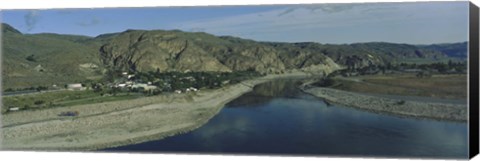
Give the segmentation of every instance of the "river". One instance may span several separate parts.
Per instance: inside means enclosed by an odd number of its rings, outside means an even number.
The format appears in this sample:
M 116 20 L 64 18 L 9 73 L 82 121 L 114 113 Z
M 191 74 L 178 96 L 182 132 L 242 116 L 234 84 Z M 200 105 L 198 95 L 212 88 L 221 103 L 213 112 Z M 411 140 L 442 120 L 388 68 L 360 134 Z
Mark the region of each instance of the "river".
M 288 80 L 279 80 L 256 86 L 253 91 L 242 96 L 229 103 L 214 117 L 206 124 L 194 131 L 160 140 L 101 150 L 112 152 L 151 152 L 174 153 L 196 153 L 253 154 L 303 155 L 389 157 L 424 158 L 446 158 L 467 159 L 468 150 L 467 123 L 408 118 L 384 114 L 373 113 L 352 108 L 333 105 L 328 105 L 322 100 L 302 92 L 296 88 L 296 81 Z

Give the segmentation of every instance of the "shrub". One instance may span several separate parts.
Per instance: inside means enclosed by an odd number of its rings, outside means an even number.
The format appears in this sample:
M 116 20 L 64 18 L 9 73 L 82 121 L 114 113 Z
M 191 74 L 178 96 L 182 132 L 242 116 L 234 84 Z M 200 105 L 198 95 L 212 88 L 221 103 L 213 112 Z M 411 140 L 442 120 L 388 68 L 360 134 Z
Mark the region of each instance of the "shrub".
M 11 88 L 8 88 L 4 91 L 7 92 L 13 92 L 15 90 Z
M 41 100 L 37 100 L 39 101 L 35 101 L 34 104 L 36 105 L 40 105 L 45 103 L 45 101 Z
M 328 87 L 334 85 L 335 81 L 333 79 L 329 78 L 325 78 L 321 80 L 316 82 L 313 84 L 312 85 L 320 87 Z
M 35 59 L 34 55 L 30 55 L 27 57 L 26 58 L 27 61 L 36 62 L 36 57 Z
M 41 91 L 49 89 L 48 88 L 44 86 L 38 86 L 36 89 L 36 91 Z

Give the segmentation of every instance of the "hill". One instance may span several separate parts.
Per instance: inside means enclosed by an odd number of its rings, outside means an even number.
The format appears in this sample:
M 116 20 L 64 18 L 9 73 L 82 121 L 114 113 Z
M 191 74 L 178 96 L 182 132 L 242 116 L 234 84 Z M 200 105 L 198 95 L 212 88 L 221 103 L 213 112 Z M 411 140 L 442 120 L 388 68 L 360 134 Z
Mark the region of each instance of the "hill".
M 428 49 L 433 50 L 439 51 L 449 56 L 450 57 L 454 57 L 458 58 L 465 59 L 468 57 L 468 43 L 466 42 L 462 42 L 460 43 L 453 43 L 441 44 L 423 45 L 419 45 L 420 48 Z
M 62 84 L 74 82 L 96 77 L 101 76 L 100 68 L 95 68 L 95 66 L 101 66 L 98 56 L 98 48 L 95 44 L 78 42 L 78 40 L 92 39 L 81 36 L 46 34 L 25 35 L 18 32 L 8 25 L 2 23 L 2 54 L 3 58 L 2 67 L 2 79 L 5 88 L 14 87 L 26 87 L 42 85 Z
M 201 32 L 184 32 L 177 30 L 168 31 L 162 30 L 128 30 L 123 32 L 106 34 L 95 37 L 90 37 L 74 35 L 46 34 L 23 34 L 7 24 L 2 24 L 3 42 L 2 46 L 3 62 L 2 67 L 4 88 L 18 88 L 42 85 L 47 86 L 54 84 L 61 85 L 69 83 L 100 79 L 109 71 L 128 71 L 133 72 L 142 71 L 177 71 L 181 72 L 192 71 L 205 71 L 226 72 L 251 70 L 263 73 L 281 73 L 293 70 L 301 70 L 325 74 L 341 68 L 347 65 L 363 66 L 390 63 L 398 63 L 407 61 L 439 61 L 456 57 L 448 48 L 457 44 L 444 44 L 440 47 L 420 46 L 379 42 L 336 45 L 307 42 L 299 43 L 259 42 L 251 40 L 228 36 L 216 36 Z

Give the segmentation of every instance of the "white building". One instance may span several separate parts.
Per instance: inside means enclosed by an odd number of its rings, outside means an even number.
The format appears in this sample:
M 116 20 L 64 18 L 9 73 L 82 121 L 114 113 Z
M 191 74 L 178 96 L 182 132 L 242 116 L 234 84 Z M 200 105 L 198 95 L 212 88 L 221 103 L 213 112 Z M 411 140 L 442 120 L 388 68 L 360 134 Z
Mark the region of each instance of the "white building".
M 186 89 L 186 92 L 194 91 L 194 92 L 199 90 L 193 87 L 190 87 Z
M 82 84 L 78 83 L 73 83 L 75 84 L 68 84 L 67 87 L 68 90 L 85 90 L 86 88 L 87 87 L 83 87 Z
M 8 109 L 10 110 L 8 111 L 19 111 L 21 109 L 18 107 L 13 107 Z
M 152 90 L 157 89 L 157 87 L 153 85 L 143 84 L 145 83 L 136 83 L 138 84 L 134 84 L 130 87 L 133 89 L 138 88 L 143 88 L 145 90 Z

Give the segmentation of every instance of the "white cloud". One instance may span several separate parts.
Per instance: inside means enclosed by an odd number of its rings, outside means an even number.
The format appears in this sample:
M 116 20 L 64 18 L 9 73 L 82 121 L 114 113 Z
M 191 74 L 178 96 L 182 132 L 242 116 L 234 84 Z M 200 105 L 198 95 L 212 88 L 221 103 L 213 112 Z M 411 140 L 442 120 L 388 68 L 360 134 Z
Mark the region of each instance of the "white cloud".
M 332 35 L 332 33 L 327 33 L 335 30 L 352 33 L 356 30 L 364 32 L 375 32 L 374 28 L 383 31 L 389 30 L 393 25 L 392 31 L 407 32 L 409 31 L 403 30 L 401 26 L 410 27 L 416 23 L 425 21 L 434 24 L 447 20 L 447 21 L 457 19 L 467 13 L 462 13 L 467 7 L 466 3 L 452 3 L 455 5 L 446 5 L 446 3 L 367 3 L 365 4 L 332 4 L 308 5 L 286 6 L 278 9 L 267 11 L 226 17 L 197 20 L 177 24 L 181 29 L 186 30 L 201 28 L 206 32 L 218 35 L 224 35 L 243 36 L 246 38 L 268 41 L 296 41 L 304 39 L 310 41 L 329 41 L 319 39 L 324 35 Z M 419 31 L 425 29 L 429 23 L 420 23 L 427 25 L 417 27 Z M 273 40 L 283 37 L 278 35 L 288 35 L 279 40 Z M 467 24 L 456 24 L 461 26 Z M 437 26 L 441 29 L 442 26 Z

